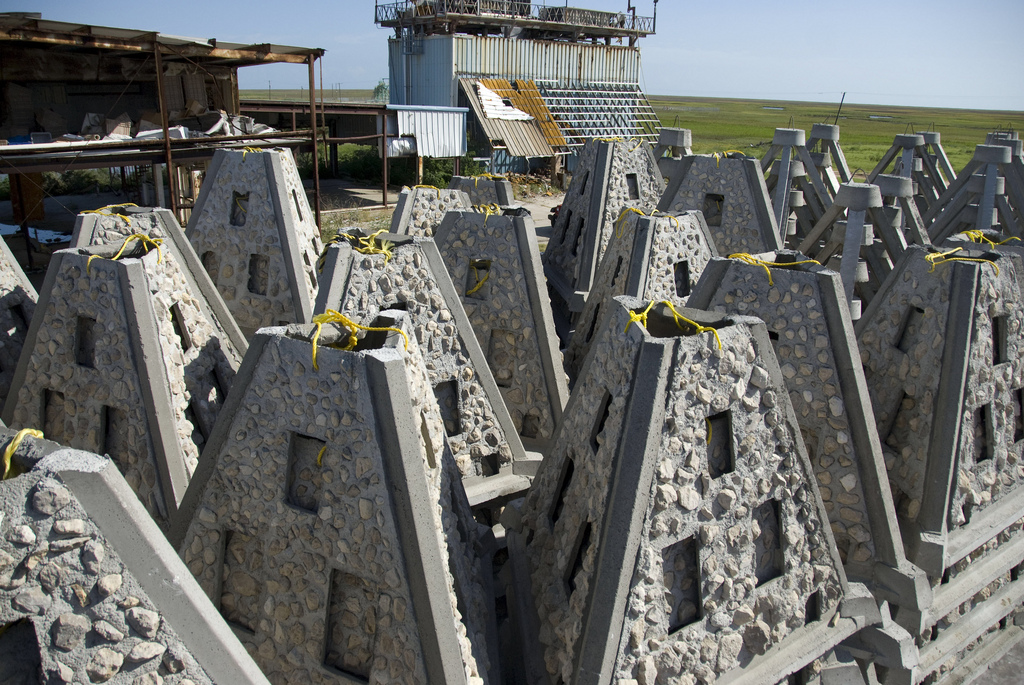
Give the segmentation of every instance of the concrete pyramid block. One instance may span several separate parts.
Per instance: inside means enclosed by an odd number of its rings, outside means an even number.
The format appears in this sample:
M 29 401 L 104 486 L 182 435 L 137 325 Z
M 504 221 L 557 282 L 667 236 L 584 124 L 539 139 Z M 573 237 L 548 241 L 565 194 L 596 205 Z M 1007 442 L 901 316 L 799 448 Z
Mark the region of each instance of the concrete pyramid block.
M 709 261 L 718 254 L 701 212 L 692 212 L 644 217 L 632 212 L 624 215 L 611 240 L 600 266 L 589 298 L 577 322 L 575 331 L 564 352 L 564 366 L 572 379 L 577 377 L 595 336 L 602 309 L 612 306 L 611 297 L 626 295 L 644 300 L 669 300 L 678 305 L 686 305 L 690 293 Z
M 458 188 L 442 190 L 432 186 L 416 186 L 412 188 L 403 188 L 392 216 L 390 232 L 394 234 L 422 237 L 431 237 L 448 211 L 470 210 L 474 204 L 466 192 Z
M 191 682 L 197 685 L 269 683 L 224 622 L 110 460 L 94 454 L 61 447 L 49 441 L 26 437 L 12 457 L 21 475 L 0 481 L 0 502 L 5 532 L 0 544 L 0 652 L 0 683 L 178 683 Z M 16 432 L 3 429 L 0 436 L 7 446 Z
M 1024 224 L 1020 220 L 1020 208 L 1024 206 L 1024 166 L 1014 154 L 1013 148 L 1003 144 L 976 146 L 973 158 L 939 198 L 931 203 L 923 217 L 931 240 L 939 244 L 951 234 L 967 230 L 991 230 L 996 227 L 1011 235 L 1024 237 Z
M 387 329 L 362 333 L 355 350 L 342 350 L 350 334 L 347 328 L 328 323 L 318 333 L 315 363 L 313 341 L 317 326 L 301 325 L 263 329 L 254 337 L 236 385 L 187 496 L 172 537 L 191 571 L 272 682 L 376 682 L 497 683 L 493 617 L 486 582 L 491 572 L 444 430 L 443 422 L 406 312 L 389 312 L 361 324 Z
M 445 216 L 435 235 L 435 240 L 473 329 L 519 435 L 525 446 L 540 451 L 552 439 L 568 396 L 549 299 L 547 293 L 532 218 L 474 212 L 452 211 Z
M 469 177 L 461 176 L 453 176 L 448 186 L 448 190 L 459 190 L 465 192 L 469 198 L 471 205 L 489 205 L 510 206 L 514 204 L 515 200 L 512 186 L 508 179 L 503 177 L 489 174 Z
M 430 381 L 443 415 L 445 431 L 474 506 L 500 492 L 507 494 L 524 490 L 535 472 L 536 460 L 528 459 L 503 397 L 434 240 L 383 234 L 376 239 L 375 244 L 390 243 L 389 254 L 359 252 L 346 242 L 331 245 L 327 251 L 316 312 L 335 310 L 354 320 L 368 320 L 387 309 L 406 308 L 426 363 Z
M 895 683 L 938 673 L 1024 601 L 1024 585 L 1013 570 L 1024 562 L 1024 522 L 1020 505 L 1024 475 L 1021 459 L 1022 373 L 1022 259 L 1010 251 L 930 249 L 910 246 L 857 326 L 857 337 L 908 558 L 927 572 L 933 585 L 934 601 L 920 612 L 900 611 L 895 619 L 921 641 L 919 673 L 892 674 Z
M 292 155 L 287 149 L 245 150 L 216 150 L 188 225 L 187 236 L 243 333 L 250 337 L 259 327 L 284 323 L 309 321 L 318 286 L 315 265 L 323 246 Z
M 952 172 L 941 146 L 939 134 L 934 132 L 895 135 L 893 143 L 867 178 L 867 183 L 874 183 L 879 174 L 887 174 L 901 176 L 912 180 L 915 185 L 914 197 L 919 209 L 923 213 L 931 211 L 937 201 L 945 192 L 954 179 Z
M 679 162 L 658 205 L 659 211 L 671 213 L 696 210 L 702 211 L 715 242 L 715 247 L 720 255 L 726 256 L 736 253 L 757 253 L 782 249 L 782 242 L 765 181 L 757 159 L 732 154 L 728 155 L 700 155 L 684 156 Z
M 0 240 L 0 404 L 6 400 L 34 313 L 38 296 L 36 291 L 4 240 Z
M 761 256 L 762 263 L 716 259 L 706 268 L 688 303 L 695 308 L 757 317 L 765 321 L 781 370 L 840 555 L 849 577 L 867 584 L 875 595 L 894 604 L 919 609 L 931 603 L 931 590 L 923 574 L 906 559 L 873 412 L 840 274 L 808 261 L 803 254 L 788 251 Z
M 179 266 L 175 249 L 132 239 L 126 243 L 64 250 L 54 253 L 2 418 L 12 428 L 41 428 L 49 438 L 72 447 L 109 454 L 152 516 L 164 527 L 176 509 L 243 357 L 205 299 L 195 293 L 187 268 Z
M 536 610 L 533 632 L 541 645 L 526 652 L 543 656 L 548 681 L 569 683 L 660 682 L 776 682 L 810 667 L 858 629 L 881 619 L 874 601 L 863 586 L 847 582 L 764 323 L 751 317 L 729 317 L 683 308 L 677 312 L 700 326 L 677 320 L 665 305 L 656 305 L 641 324 L 648 302 L 617 297 L 571 397 L 552 453 L 547 457 L 523 505 L 517 533 L 511 533 L 510 550 L 517 572 L 529 574 Z
M 646 214 L 654 209 L 664 189 L 664 180 L 649 145 L 635 140 L 607 139 L 591 139 L 582 148 L 572 180 L 552 229 L 552 236 L 543 255 L 545 272 L 554 294 L 573 312 L 580 312 L 588 296 L 597 268 L 614 231 L 615 223 L 627 208 L 638 209 Z

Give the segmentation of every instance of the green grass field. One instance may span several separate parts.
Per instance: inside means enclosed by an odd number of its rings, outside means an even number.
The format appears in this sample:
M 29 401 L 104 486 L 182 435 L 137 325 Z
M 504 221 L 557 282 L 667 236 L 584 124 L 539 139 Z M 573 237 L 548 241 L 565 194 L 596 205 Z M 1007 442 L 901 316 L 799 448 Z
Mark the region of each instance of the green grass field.
M 1024 130 L 1024 112 L 902 107 L 845 103 L 838 121 L 841 129 L 840 143 L 851 169 L 870 172 L 898 134 L 929 130 L 941 133 L 943 146 L 958 172 L 971 158 L 976 145 L 984 143 L 986 133 L 996 130 Z M 834 123 L 838 103 L 821 103 L 650 95 L 649 99 L 663 126 L 688 128 L 692 131 L 694 152 L 707 153 L 736 149 L 760 158 L 768 151 L 775 127 L 799 127 L 809 133 L 813 123 Z M 328 90 L 324 92 L 324 101 L 357 101 L 371 99 L 373 90 Z M 274 90 L 270 92 L 272 99 L 308 100 L 308 90 Z M 243 99 L 267 99 L 268 90 L 243 90 L 240 94 Z

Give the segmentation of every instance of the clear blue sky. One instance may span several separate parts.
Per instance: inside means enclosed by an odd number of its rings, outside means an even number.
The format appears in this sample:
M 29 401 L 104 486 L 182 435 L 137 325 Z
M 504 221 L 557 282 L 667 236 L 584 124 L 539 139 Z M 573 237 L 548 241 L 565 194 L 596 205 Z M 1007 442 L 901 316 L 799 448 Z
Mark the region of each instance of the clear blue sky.
M 1024 111 L 1024 0 L 790 0 L 784 3 L 765 0 L 659 0 L 657 35 L 640 41 L 646 93 L 653 94 L 762 98 L 833 102 L 846 90 L 848 102 Z M 269 3 L 264 0 L 233 2 L 141 2 L 137 0 L 4 0 L 7 11 L 39 11 L 48 19 L 159 31 L 163 33 L 249 43 L 272 43 L 325 48 L 323 85 L 345 88 L 371 88 L 387 74 L 386 41 L 391 32 L 373 24 L 373 0 L 319 0 Z M 307 72 L 302 66 L 276 65 L 240 69 L 242 88 L 295 88 L 307 85 Z M 628 0 L 570 0 L 568 5 L 624 12 Z M 653 0 L 634 0 L 640 15 L 653 13 Z M 561 5 L 564 0 L 547 0 L 548 4 Z

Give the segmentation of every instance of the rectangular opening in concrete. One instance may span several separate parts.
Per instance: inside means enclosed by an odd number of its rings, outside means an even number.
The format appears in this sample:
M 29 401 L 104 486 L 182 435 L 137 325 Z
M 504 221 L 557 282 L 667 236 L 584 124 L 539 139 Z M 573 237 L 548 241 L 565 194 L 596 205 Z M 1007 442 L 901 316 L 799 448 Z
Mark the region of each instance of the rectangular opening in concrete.
M 208 436 L 195 405 L 195 399 L 190 399 L 185 408 L 184 415 L 187 421 L 191 424 L 193 428 L 190 436 L 191 440 L 201 454 L 206 442 Z
M 298 198 L 296 189 L 293 188 L 291 191 L 291 195 L 293 200 L 293 204 L 299 221 L 301 222 L 303 220 L 303 216 Z
M 721 226 L 724 200 L 724 195 L 711 193 L 706 193 L 702 205 L 702 209 L 706 224 L 710 227 L 713 226 Z
M 611 285 L 614 286 L 618 280 L 621 270 L 623 263 L 623 256 L 619 255 L 617 258 L 616 265 L 611 281 Z
M 16 328 L 25 331 L 29 325 L 29 318 L 23 302 L 17 302 L 9 307 L 9 311 Z
M 262 577 L 263 557 L 262 544 L 259 538 L 231 530 L 225 530 L 223 534 L 224 546 L 221 591 L 219 607 L 223 617 L 237 628 L 252 634 L 256 631 L 260 601 L 260 591 L 263 581 Z
M 994 457 L 994 450 L 992 405 L 990 403 L 981 406 L 974 411 L 973 451 L 975 463 L 989 460 Z
M 558 483 L 559 483 L 557 494 L 553 502 L 552 507 L 549 513 L 549 517 L 553 526 L 557 522 L 560 517 L 564 507 L 566 494 L 568 489 L 571 484 L 575 468 L 574 460 L 570 454 L 567 454 L 563 462 L 561 472 Z
M 266 255 L 260 254 L 250 254 L 248 266 L 248 275 L 247 288 L 250 293 L 261 295 L 266 295 L 269 287 L 269 259 Z
M 334 569 L 330 575 L 330 580 L 324 665 L 362 682 L 368 682 L 374 655 L 377 629 L 377 607 L 380 600 L 380 592 L 373 584 L 352 574 Z
M 169 311 L 173 328 L 179 340 L 183 352 L 187 352 L 192 346 L 192 341 L 183 316 L 181 312 L 180 303 L 176 303 L 171 306 Z
M 1013 442 L 1015 443 L 1024 440 L 1024 388 L 1018 388 L 1011 391 L 1014 427 L 1013 432 Z
M 326 445 L 325 441 L 293 432 L 290 437 L 287 477 L 287 500 L 289 504 L 310 512 L 316 512 L 322 492 L 323 482 L 320 461 Z
M 910 410 L 914 405 L 913 399 L 908 396 L 905 390 L 900 393 L 899 402 L 894 405 L 887 418 L 885 425 L 879 424 L 879 435 L 884 437 L 883 442 L 896 449 L 900 449 L 894 440 L 890 443 L 890 438 L 895 427 L 898 424 L 906 426 L 907 420 L 900 420 L 901 414 Z
M 572 256 L 577 256 L 582 240 L 582 236 L 585 217 L 581 216 L 576 218 L 574 228 L 572 232 L 570 252 Z
M 230 209 L 230 225 L 240 227 L 245 225 L 247 215 L 250 193 L 244 193 L 232 192 L 232 203 Z
M 578 533 L 576 543 L 573 548 L 573 553 L 568 557 L 573 561 L 567 566 L 564 579 L 567 599 L 571 597 L 576 588 L 576 578 L 583 566 L 584 559 L 590 547 L 591 541 L 592 524 L 588 521 Z
M 540 432 L 540 416 L 536 411 L 532 410 L 523 416 L 522 425 L 519 433 L 521 437 L 532 439 L 537 438 Z
M 735 454 L 731 416 L 731 411 L 727 410 L 707 418 L 707 426 L 708 434 L 706 439 L 709 475 L 713 478 L 735 471 Z
M 436 469 L 436 457 L 427 426 L 427 421 L 425 413 L 421 412 L 420 421 L 420 429 L 422 444 L 425 454 L 427 463 L 430 469 Z
M 64 431 L 65 409 L 65 398 L 62 392 L 50 389 L 45 389 L 43 395 L 43 419 L 42 423 L 44 435 L 50 440 L 61 443 L 65 441 Z
M 605 389 L 604 395 L 598 407 L 598 411 L 596 415 L 596 420 L 593 427 L 590 439 L 591 448 L 596 452 L 604 441 L 602 435 L 609 414 L 611 399 L 611 394 Z
M 78 365 L 89 368 L 95 368 L 95 353 L 96 349 L 97 325 L 96 319 L 85 316 L 77 316 L 75 339 L 75 360 Z
M 804 624 L 806 625 L 821 620 L 822 616 L 822 603 L 820 591 L 814 591 L 808 598 L 805 604 L 805 615 Z
M 681 260 L 673 265 L 675 291 L 678 297 L 687 297 L 690 293 L 690 272 L 688 260 Z
M 21 619 L 0 625 L 0 654 L 4 655 L 3 661 L 0 661 L 0 681 L 13 685 L 18 684 L 30 685 L 46 682 L 38 676 L 43 672 L 41 665 L 41 652 L 35 626 L 29 618 Z
M 396 327 L 396 318 L 382 313 L 377 316 L 368 324 L 369 328 L 378 330 L 364 331 L 362 337 L 358 338 L 354 351 L 361 351 L 384 348 L 387 343 L 388 337 L 392 335 L 398 336 L 400 334 L 385 329 Z M 339 330 L 342 334 L 341 345 L 348 342 L 348 330 L 339 326 Z M 400 344 L 404 345 L 404 341 Z
M 691 536 L 663 549 L 662 553 L 663 567 L 663 575 L 667 590 L 669 635 L 696 622 L 702 618 L 702 599 L 700 593 L 700 575 L 699 546 L 695 536 Z
M 454 379 L 449 381 L 444 381 L 434 386 L 434 394 L 438 403 L 446 434 L 450 437 L 462 433 L 459 401 L 458 381 Z
M 635 173 L 627 173 L 625 176 L 628 198 L 630 200 L 639 200 L 640 196 L 640 193 L 638 181 L 638 175 Z
M 601 311 L 601 303 L 597 303 L 595 307 L 591 321 L 585 338 L 585 342 L 589 343 L 593 338 L 600 315 Z
M 492 452 L 487 454 L 482 455 L 479 462 L 482 476 L 490 476 L 497 475 L 500 470 L 500 463 L 499 454 L 496 452 Z
M 572 235 L 573 221 L 572 223 L 573 215 L 572 209 L 563 206 L 559 213 L 564 212 L 565 217 L 564 222 L 564 229 L 561 238 L 563 244 L 567 243 L 570 239 Z
M 487 361 L 498 387 L 508 387 L 512 385 L 515 368 L 514 332 L 508 330 L 493 328 L 490 333 L 490 337 L 487 349 Z
M 201 264 L 213 283 L 216 285 L 219 277 L 219 256 L 213 251 L 206 251 L 201 256 Z
M 579 195 L 584 195 L 588 184 L 590 171 L 588 170 L 583 174 L 579 188 Z
M 1007 350 L 1008 337 L 1007 324 L 1008 318 L 1005 314 L 991 317 L 992 329 L 993 364 L 1001 364 L 1009 361 L 1008 348 Z
M 469 262 L 465 292 L 467 298 L 478 299 L 489 299 L 489 289 L 486 285 L 489 279 L 492 260 L 488 259 L 471 259 Z
M 903 352 L 908 353 L 910 349 L 914 344 L 919 334 L 924 315 L 924 310 L 911 304 L 904 313 L 896 338 L 895 346 Z
M 754 539 L 754 555 L 755 574 L 758 586 L 781 576 L 784 568 L 784 553 L 781 536 L 781 517 L 780 502 L 775 499 L 770 499 L 754 509 L 753 514 L 753 519 L 757 524 L 759 530 Z

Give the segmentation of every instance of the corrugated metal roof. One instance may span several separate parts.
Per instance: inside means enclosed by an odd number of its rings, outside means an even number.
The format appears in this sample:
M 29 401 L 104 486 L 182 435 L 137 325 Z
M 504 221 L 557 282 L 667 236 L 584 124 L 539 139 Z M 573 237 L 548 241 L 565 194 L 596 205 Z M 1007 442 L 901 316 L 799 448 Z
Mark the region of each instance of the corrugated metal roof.
M 424 157 L 440 158 L 461 157 L 467 153 L 466 122 L 468 108 L 405 106 L 401 105 L 390 105 L 386 108 L 397 112 L 398 132 L 400 136 L 415 136 L 418 154 Z
M 459 83 L 476 117 L 493 147 L 503 147 L 514 157 L 551 157 L 556 153 L 548 143 L 536 121 L 514 121 L 486 118 L 476 90 L 474 79 L 460 79 Z M 511 90 L 511 85 L 504 81 L 504 90 Z

